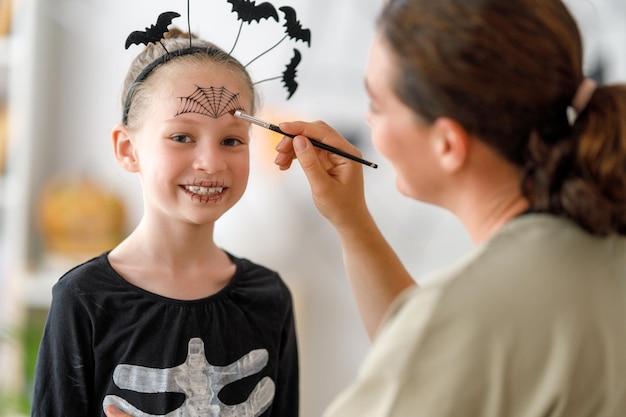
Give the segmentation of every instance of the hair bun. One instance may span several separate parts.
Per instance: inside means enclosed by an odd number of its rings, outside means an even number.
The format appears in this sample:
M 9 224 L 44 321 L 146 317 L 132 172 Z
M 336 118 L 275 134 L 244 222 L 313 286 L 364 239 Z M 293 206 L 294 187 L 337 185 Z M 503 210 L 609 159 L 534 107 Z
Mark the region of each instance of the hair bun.
M 176 27 L 171 27 L 166 33 L 165 31 L 163 38 L 166 39 L 173 39 L 180 38 L 189 39 L 190 35 L 188 32 L 185 32 L 180 29 Z M 192 33 L 191 36 L 192 39 L 197 39 L 197 36 Z

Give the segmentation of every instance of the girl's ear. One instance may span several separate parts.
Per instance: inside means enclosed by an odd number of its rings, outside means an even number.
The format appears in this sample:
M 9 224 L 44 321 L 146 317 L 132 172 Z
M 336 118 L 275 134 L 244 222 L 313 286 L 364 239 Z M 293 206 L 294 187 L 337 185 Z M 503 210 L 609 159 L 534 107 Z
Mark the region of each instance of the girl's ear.
M 442 169 L 450 173 L 458 172 L 468 161 L 471 140 L 467 132 L 459 123 L 454 120 L 449 118 L 442 117 L 435 120 L 434 125 L 435 133 L 434 138 L 435 152 Z
M 125 125 L 119 124 L 112 129 L 112 138 L 115 157 L 119 165 L 129 172 L 139 172 L 139 162 L 135 152 L 135 148 L 131 140 L 130 133 Z

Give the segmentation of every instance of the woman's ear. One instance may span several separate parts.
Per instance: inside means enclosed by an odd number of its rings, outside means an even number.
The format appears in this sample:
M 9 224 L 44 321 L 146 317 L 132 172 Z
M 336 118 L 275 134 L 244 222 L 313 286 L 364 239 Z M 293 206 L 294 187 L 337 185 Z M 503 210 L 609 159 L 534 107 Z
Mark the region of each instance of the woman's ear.
M 458 172 L 465 165 L 468 160 L 471 142 L 471 140 L 465 129 L 457 122 L 450 118 L 442 117 L 435 120 L 433 125 L 434 131 L 433 142 L 434 140 L 435 153 L 442 169 L 450 173 Z
M 115 157 L 119 165 L 129 172 L 137 172 L 139 169 L 139 163 L 135 152 L 135 148 L 131 139 L 129 130 L 124 124 L 117 124 L 111 131 Z

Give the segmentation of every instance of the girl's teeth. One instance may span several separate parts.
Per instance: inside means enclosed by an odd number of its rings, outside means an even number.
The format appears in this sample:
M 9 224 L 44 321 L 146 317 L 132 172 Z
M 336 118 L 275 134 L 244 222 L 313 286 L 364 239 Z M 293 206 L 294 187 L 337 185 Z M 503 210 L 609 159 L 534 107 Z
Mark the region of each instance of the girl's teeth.
M 223 187 L 207 187 L 193 186 L 189 186 L 188 185 L 187 190 L 195 194 L 203 195 L 218 194 L 222 192 L 223 191 Z

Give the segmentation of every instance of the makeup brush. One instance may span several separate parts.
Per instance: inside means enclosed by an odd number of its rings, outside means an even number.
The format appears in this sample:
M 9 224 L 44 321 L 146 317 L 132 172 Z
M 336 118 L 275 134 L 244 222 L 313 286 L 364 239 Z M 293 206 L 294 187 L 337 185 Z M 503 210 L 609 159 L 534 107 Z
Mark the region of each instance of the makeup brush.
M 309 138 L 313 146 L 344 157 L 370 167 L 374 168 L 378 168 L 378 165 L 372 162 L 368 161 L 329 145 L 325 144 L 314 139 Z M 284 132 L 276 125 L 270 123 L 249 115 L 237 109 L 233 114 L 238 117 L 257 125 L 292 138 L 296 136 Z

